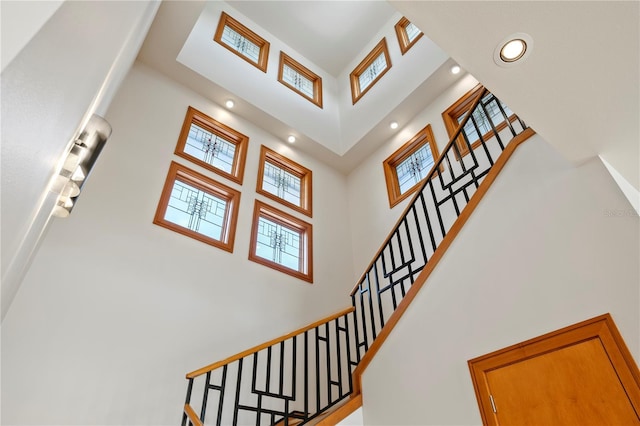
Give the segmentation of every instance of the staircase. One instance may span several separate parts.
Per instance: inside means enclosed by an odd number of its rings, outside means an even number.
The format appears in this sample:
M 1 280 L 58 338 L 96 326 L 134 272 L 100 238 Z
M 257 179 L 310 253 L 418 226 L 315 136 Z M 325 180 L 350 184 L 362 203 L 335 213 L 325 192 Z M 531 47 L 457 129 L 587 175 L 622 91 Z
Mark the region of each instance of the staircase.
M 362 404 L 360 376 L 428 277 L 517 146 L 535 133 L 487 90 L 483 88 L 422 185 L 351 292 L 352 306 L 291 333 L 187 374 L 188 386 L 182 422 L 182 426 L 208 424 L 227 425 L 247 424 L 288 426 L 299 425 L 331 425 L 339 421 Z M 192 401 L 194 390 L 201 398 Z M 470 140 L 468 134 L 476 136 L 478 140 Z

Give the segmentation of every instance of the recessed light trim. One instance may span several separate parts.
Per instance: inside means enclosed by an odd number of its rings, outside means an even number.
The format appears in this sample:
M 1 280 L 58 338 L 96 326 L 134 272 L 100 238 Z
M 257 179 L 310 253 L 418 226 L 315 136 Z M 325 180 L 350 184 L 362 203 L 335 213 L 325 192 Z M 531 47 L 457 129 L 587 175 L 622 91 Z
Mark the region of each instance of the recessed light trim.
M 496 47 L 494 51 L 494 61 L 498 66 L 505 67 L 509 67 L 521 64 L 531 53 L 533 49 L 533 40 L 531 36 L 525 33 L 514 33 L 503 39 Z
M 500 57 L 502 61 L 509 62 L 513 62 L 519 60 L 525 53 L 527 49 L 527 45 L 525 41 L 521 39 L 513 39 L 505 44 L 500 51 Z
M 460 66 L 456 65 L 455 65 L 451 67 L 450 72 L 455 75 L 459 73 L 460 73 L 461 70 Z
M 395 121 L 394 121 L 390 123 L 390 127 L 391 129 L 395 129 L 398 128 L 398 123 Z
M 233 100 L 227 100 L 225 103 L 226 107 L 230 109 L 234 107 L 235 104 Z
M 291 135 L 289 135 L 287 139 L 288 142 L 291 143 L 295 143 L 296 139 L 295 136 Z

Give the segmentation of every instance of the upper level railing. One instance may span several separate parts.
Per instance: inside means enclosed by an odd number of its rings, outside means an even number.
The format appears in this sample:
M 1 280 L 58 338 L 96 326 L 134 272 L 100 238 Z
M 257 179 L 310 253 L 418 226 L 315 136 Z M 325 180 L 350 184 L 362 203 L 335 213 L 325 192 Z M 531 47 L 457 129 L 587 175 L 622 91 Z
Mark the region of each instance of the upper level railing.
M 214 411 L 215 422 L 210 414 L 207 422 L 215 425 L 244 424 L 296 425 L 309 422 L 350 395 L 356 386 L 352 379 L 353 372 L 431 259 L 436 259 L 436 251 L 459 218 L 464 222 L 465 209 L 487 175 L 510 142 L 531 132 L 521 120 L 485 88 L 475 101 L 432 169 L 351 293 L 352 307 L 294 332 L 188 374 L 188 388 L 182 424 L 203 425 L 208 412 Z M 203 397 L 196 402 L 191 401 L 192 392 L 199 386 Z
M 356 347 L 352 352 L 356 355 L 355 363 L 359 362 L 426 265 L 485 177 L 509 142 L 518 135 L 527 129 L 526 125 L 491 93 L 484 89 L 478 96 L 414 197 L 350 294 L 354 311 Z M 471 134 L 478 140 L 469 140 Z
M 191 424 L 195 425 L 214 424 L 218 425 L 275 424 L 286 426 L 307 422 L 347 397 L 352 391 L 352 369 L 355 365 L 350 365 L 350 322 L 348 318 L 354 309 L 349 308 L 293 332 L 187 374 L 188 386 L 182 425 Z M 192 394 L 196 388 L 201 389 L 201 398 L 192 403 Z

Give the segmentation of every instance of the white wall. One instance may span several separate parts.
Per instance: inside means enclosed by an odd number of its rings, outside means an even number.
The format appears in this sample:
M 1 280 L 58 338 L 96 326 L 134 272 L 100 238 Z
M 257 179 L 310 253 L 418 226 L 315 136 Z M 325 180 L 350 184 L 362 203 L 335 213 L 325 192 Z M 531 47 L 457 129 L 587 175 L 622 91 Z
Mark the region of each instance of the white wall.
M 0 13 L 2 37 L 0 37 L 1 49 L 0 48 L 1 62 L 2 71 L 28 43 L 62 4 L 63 0 L 41 1 L 18 1 L 6 0 L 0 3 Z
M 185 373 L 304 325 L 347 306 L 353 272 L 349 247 L 341 242 L 348 233 L 346 179 L 341 174 L 286 145 L 278 139 L 141 64 L 134 65 L 106 116 L 114 130 L 70 218 L 53 222 L 3 324 L 2 329 L 2 424 L 177 424 L 186 387 Z M 172 154 L 189 104 L 251 137 L 243 185 L 223 182 L 242 191 L 233 255 L 151 223 L 171 160 L 187 163 Z M 259 153 L 261 143 L 313 170 L 314 218 L 309 218 L 281 208 L 314 224 L 314 284 L 310 284 L 247 260 Z
M 63 3 L 30 41 L 2 72 L 2 144 L 1 148 L 2 200 L 2 316 L 5 316 L 48 221 L 56 196 L 48 190 L 49 181 L 60 167 L 59 161 L 69 144 L 93 113 L 103 114 L 134 59 L 160 3 L 149 1 L 135 1 L 113 2 L 108 1 L 74 2 L 67 1 Z M 23 21 L 24 7 L 8 7 L 3 7 L 2 20 Z M 37 13 L 29 24 L 41 25 L 42 15 Z M 51 12 L 47 4 L 44 16 Z
M 398 204 L 392 209 L 389 204 L 382 162 L 430 123 L 440 152 L 450 140 L 441 116 L 442 112 L 477 84 L 477 80 L 467 74 L 440 95 L 426 108 L 414 117 L 379 149 L 372 154 L 348 176 L 349 209 L 353 252 L 355 279 L 359 278 L 410 201 L 410 197 Z
M 364 424 L 468 425 L 481 423 L 467 364 L 467 360 L 607 312 L 611 313 L 636 361 L 640 359 L 639 276 L 639 219 L 599 160 L 595 158 L 577 168 L 569 164 L 537 135 L 518 149 L 385 343 L 363 376 Z

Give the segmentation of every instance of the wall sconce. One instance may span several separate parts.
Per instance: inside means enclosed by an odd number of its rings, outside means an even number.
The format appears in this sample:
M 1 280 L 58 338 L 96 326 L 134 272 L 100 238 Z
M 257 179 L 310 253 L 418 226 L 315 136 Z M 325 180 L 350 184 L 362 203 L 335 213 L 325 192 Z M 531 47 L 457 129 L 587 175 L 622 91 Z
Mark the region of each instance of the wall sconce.
M 73 208 L 86 179 L 89 174 L 112 131 L 110 124 L 103 118 L 97 115 L 93 115 L 72 146 L 67 154 L 63 165 L 53 184 L 52 191 L 59 194 L 56 204 L 53 209 L 52 215 L 59 217 L 67 217 Z

